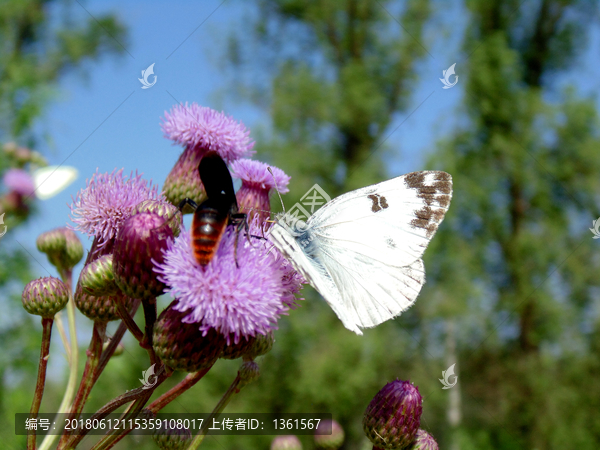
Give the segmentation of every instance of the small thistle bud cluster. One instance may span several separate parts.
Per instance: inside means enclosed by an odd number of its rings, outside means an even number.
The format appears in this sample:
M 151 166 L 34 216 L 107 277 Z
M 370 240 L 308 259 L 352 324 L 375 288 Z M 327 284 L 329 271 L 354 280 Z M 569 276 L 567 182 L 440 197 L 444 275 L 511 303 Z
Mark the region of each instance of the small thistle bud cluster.
M 316 448 L 322 450 L 337 450 L 342 446 L 345 436 L 344 430 L 338 422 L 334 420 L 327 420 L 319 422 L 319 425 L 315 431 L 314 439 Z
M 282 436 L 278 436 L 271 442 L 270 450 L 302 450 L 302 446 L 300 440 L 296 436 L 292 435 L 284 435 Z
M 75 232 L 65 227 L 61 227 L 41 234 L 37 239 L 36 243 L 39 251 L 46 254 L 50 263 L 56 267 L 61 272 L 70 270 L 83 258 L 83 247 Z
M 22 294 L 22 302 L 25 309 L 28 313 L 41 316 L 44 318 L 52 318 L 58 312 L 65 307 L 69 298 L 69 290 L 66 284 L 57 278 L 53 277 L 46 277 L 30 281 L 25 287 Z
M 383 449 L 405 449 L 413 442 L 419 429 L 422 410 L 422 398 L 417 387 L 407 381 L 396 380 L 387 384 L 379 391 L 368 405 L 363 418 L 363 427 L 366 435 L 376 447 Z

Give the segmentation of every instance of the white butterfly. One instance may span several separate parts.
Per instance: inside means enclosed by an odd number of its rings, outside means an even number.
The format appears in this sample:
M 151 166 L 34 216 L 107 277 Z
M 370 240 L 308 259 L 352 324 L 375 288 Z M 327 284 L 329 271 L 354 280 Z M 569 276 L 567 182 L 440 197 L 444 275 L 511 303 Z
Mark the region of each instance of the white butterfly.
M 407 174 L 384 182 L 349 192 L 334 199 L 315 212 L 305 223 L 287 213 L 276 221 L 270 234 L 271 241 L 316 290 L 321 294 L 347 328 L 361 335 L 361 328 L 372 327 L 399 315 L 414 303 L 425 281 L 424 265 L 421 258 L 429 242 L 442 221 L 451 201 L 452 191 L 452 177 L 447 173 L 439 171 L 422 171 Z
M 78 172 L 74 167 L 66 166 L 47 166 L 35 170 L 32 175 L 36 189 L 35 193 L 36 197 L 42 200 L 48 199 L 56 195 L 72 183 L 78 177 Z

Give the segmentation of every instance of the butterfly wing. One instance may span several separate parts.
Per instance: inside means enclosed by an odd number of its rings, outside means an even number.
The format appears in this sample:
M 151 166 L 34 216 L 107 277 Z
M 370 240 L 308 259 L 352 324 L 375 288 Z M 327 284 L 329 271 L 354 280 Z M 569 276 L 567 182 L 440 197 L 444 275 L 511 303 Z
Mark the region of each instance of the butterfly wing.
M 78 171 L 74 167 L 66 166 L 48 166 L 35 170 L 33 173 L 33 178 L 36 189 L 35 193 L 37 198 L 44 200 L 48 199 L 58 194 L 72 183 L 78 177 Z
M 424 268 L 421 257 L 443 218 L 451 201 L 452 179 L 448 173 L 436 171 L 425 171 L 412 173 L 347 193 L 326 204 L 309 219 L 304 230 L 284 223 L 273 228 L 272 240 L 281 251 L 286 244 L 291 262 L 323 296 L 347 328 L 360 334 L 359 328 L 372 327 L 398 315 L 413 304 L 425 280 Z M 294 240 L 295 246 L 289 244 Z

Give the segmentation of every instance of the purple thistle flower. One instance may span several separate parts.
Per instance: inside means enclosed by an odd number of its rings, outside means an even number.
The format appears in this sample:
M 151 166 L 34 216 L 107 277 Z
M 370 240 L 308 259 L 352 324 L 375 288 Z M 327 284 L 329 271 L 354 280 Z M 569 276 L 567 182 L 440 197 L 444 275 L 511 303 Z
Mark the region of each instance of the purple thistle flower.
M 250 217 L 260 216 L 263 221 L 269 219 L 270 203 L 269 199 L 271 190 L 275 188 L 281 193 L 285 194 L 289 191 L 287 187 L 291 178 L 277 167 L 271 167 L 272 174 L 268 171 L 269 165 L 262 162 L 246 159 L 240 159 L 232 163 L 232 177 L 242 179 L 242 185 L 236 195 L 240 209 L 240 211 L 248 213 Z
M 249 137 L 249 130 L 232 118 L 207 107 L 202 107 L 194 103 L 190 106 L 177 105 L 172 108 L 171 113 L 166 113 L 161 126 L 167 138 L 184 145 L 185 149 L 167 177 L 163 187 L 163 193 L 172 204 L 176 205 L 186 198 L 194 199 L 199 205 L 206 197 L 198 172 L 198 168 L 201 158 L 209 151 L 215 151 L 227 162 L 252 154 L 251 150 L 254 144 Z
M 189 107 L 187 103 L 184 105 L 177 105 L 172 108 L 170 113 L 165 112 L 165 117 L 161 125 L 165 137 L 183 145 L 187 148 L 201 148 L 204 152 L 210 150 L 218 152 L 223 159 L 229 162 L 252 153 L 251 150 L 254 144 L 249 137 L 250 132 L 242 123 L 238 123 L 231 117 L 207 107 L 203 107 L 193 102 Z
M 266 334 L 271 330 L 276 329 L 279 316 L 287 313 L 290 308 L 295 306 L 293 294 L 299 290 L 301 277 L 296 277 L 290 272 L 291 268 L 283 264 L 284 258 L 274 250 L 270 252 L 271 245 L 265 240 L 250 237 L 250 243 L 244 232 L 239 232 L 237 254 L 238 268 L 234 256 L 234 245 L 236 230 L 232 227 L 228 227 L 216 253 L 206 267 L 199 266 L 193 255 L 189 232 L 182 232 L 165 253 L 164 263 L 155 265 L 155 270 L 162 275 L 158 278 L 170 287 L 168 291 L 180 301 L 176 308 L 180 311 L 190 313 L 182 320 L 187 323 L 199 323 L 199 329 L 206 333 L 209 329 L 214 328 L 224 335 L 228 345 L 239 342 L 241 337 L 249 338 L 258 334 Z M 256 219 L 250 225 L 250 235 L 258 235 L 262 233 L 259 223 Z
M 131 174 L 129 179 L 125 179 L 121 170 L 114 172 L 101 174 L 97 171 L 87 183 L 86 188 L 79 191 L 71 206 L 71 220 L 76 224 L 75 229 L 97 238 L 97 247 L 100 248 L 115 237 L 120 227 L 131 214 L 132 210 L 141 202 L 148 199 L 159 200 L 165 200 L 163 196 L 158 194 L 158 187 L 143 179 L 136 173 L 135 177 Z
M 20 169 L 8 169 L 4 175 L 3 180 L 3 184 L 11 191 L 27 197 L 34 195 L 35 191 L 35 186 L 33 178 L 25 171 Z

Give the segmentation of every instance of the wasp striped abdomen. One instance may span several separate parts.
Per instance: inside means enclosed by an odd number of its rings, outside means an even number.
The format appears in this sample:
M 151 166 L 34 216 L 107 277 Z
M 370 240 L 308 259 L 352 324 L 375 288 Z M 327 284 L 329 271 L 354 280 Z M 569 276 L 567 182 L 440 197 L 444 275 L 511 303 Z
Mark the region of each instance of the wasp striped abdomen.
M 193 218 L 192 227 L 192 246 L 195 258 L 200 265 L 205 266 L 208 264 L 218 249 L 221 239 L 228 224 L 228 214 L 224 214 L 217 209 L 210 207 L 201 205 L 196 211 Z

